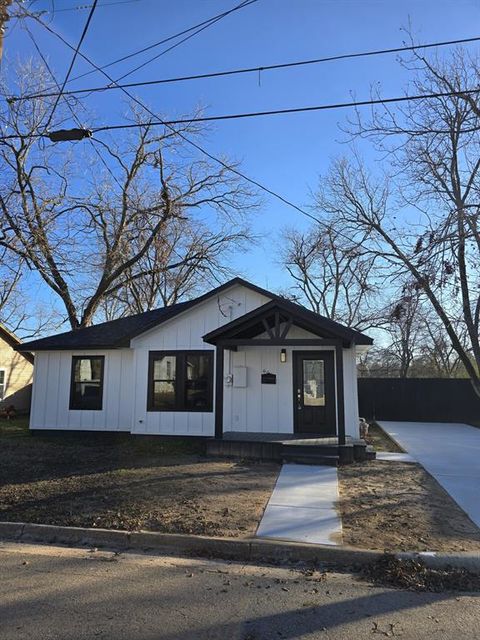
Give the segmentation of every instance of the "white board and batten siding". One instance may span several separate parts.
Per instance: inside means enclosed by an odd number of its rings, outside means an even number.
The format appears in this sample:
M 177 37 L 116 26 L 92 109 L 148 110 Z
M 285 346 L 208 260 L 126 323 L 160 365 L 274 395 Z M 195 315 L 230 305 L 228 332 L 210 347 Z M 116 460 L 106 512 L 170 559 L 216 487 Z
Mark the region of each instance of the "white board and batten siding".
M 129 348 L 103 350 L 65 351 L 40 351 L 35 354 L 34 378 L 30 424 L 31 429 L 88 430 L 95 431 L 123 431 L 141 434 L 214 436 L 214 412 L 169 412 L 147 411 L 148 363 L 149 351 L 200 350 L 215 350 L 215 346 L 204 343 L 203 335 L 267 303 L 271 299 L 237 283 L 217 297 L 208 299 L 132 340 Z M 225 375 L 234 374 L 234 367 L 246 367 L 246 387 L 224 385 L 224 430 L 291 433 L 293 429 L 293 383 L 292 348 L 287 346 L 287 363 L 280 363 L 280 347 L 244 347 L 235 352 L 225 351 Z M 72 356 L 101 355 L 105 357 L 102 410 L 69 410 Z M 358 436 L 358 412 L 356 358 L 354 349 L 343 349 L 345 400 L 345 422 L 347 435 Z M 259 383 L 263 371 L 277 374 L 277 385 L 267 385 Z M 301 329 L 292 326 L 288 338 L 316 337 Z M 322 350 L 328 347 L 304 348 L 297 350 Z
M 148 351 L 202 349 L 214 350 L 213 346 L 203 342 L 202 335 L 268 302 L 270 299 L 243 286 L 235 285 L 218 296 L 202 303 L 132 340 L 130 348 L 121 349 L 70 351 L 38 351 L 35 355 L 35 362 L 30 424 L 31 429 L 87 430 L 96 431 L 124 431 L 141 434 L 188 435 L 210 436 L 214 434 L 214 412 L 147 412 Z M 102 410 L 69 410 L 72 356 L 101 355 L 105 357 L 103 399 Z
M 132 340 L 131 345 L 134 351 L 134 359 L 135 381 L 133 433 L 152 434 L 214 436 L 214 412 L 150 412 L 146 410 L 148 358 L 150 351 L 175 350 L 215 350 L 215 346 L 204 343 L 203 335 L 267 303 L 271 299 L 242 286 L 236 286 L 216 298 L 208 300 L 152 330 Z
M 35 354 L 35 361 L 30 424 L 30 429 L 92 430 L 91 431 L 131 431 L 133 371 L 133 352 L 129 349 L 119 349 L 117 350 L 58 351 L 40 351 Z M 69 410 L 72 363 L 72 356 L 91 356 L 100 355 L 105 357 L 102 410 Z
M 294 420 L 293 365 L 293 351 L 331 351 L 332 347 L 286 347 L 287 362 L 280 363 L 280 347 L 265 347 L 259 349 L 252 347 L 243 347 L 235 352 L 226 352 L 225 375 L 233 374 L 233 385 L 224 387 L 224 416 L 223 421 L 224 431 L 276 433 L 292 433 Z M 343 349 L 345 416 L 346 435 L 358 438 L 358 408 L 355 348 Z M 305 338 L 316 339 L 315 335 L 297 327 L 293 326 L 286 337 L 295 339 Z M 235 380 L 235 369 L 238 367 L 246 369 L 246 387 L 237 387 Z M 260 384 L 262 372 L 268 372 L 276 375 L 276 384 Z M 335 378 L 335 396 L 336 394 L 336 376 Z M 267 338 L 266 334 L 258 337 Z

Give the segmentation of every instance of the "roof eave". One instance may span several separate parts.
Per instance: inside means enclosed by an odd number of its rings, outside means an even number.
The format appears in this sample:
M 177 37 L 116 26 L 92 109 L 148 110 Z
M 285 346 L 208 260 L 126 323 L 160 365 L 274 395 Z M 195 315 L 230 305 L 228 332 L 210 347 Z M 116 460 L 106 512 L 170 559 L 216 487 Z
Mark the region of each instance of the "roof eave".
M 23 348 L 23 345 L 19 345 L 14 349 L 22 354 L 29 351 L 29 353 L 41 351 L 82 351 L 109 350 L 113 350 L 123 348 L 130 348 L 130 341 L 124 343 L 106 344 L 82 346 L 78 346 L 68 345 L 69 346 L 59 345 L 43 346 L 39 345 L 35 347 L 33 342 L 28 349 Z

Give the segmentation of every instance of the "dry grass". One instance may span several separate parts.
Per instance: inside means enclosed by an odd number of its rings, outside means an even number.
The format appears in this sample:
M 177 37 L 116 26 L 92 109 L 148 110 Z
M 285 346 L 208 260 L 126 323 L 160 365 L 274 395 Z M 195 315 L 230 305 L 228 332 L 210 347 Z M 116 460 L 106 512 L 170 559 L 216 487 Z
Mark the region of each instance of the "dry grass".
M 339 468 L 340 492 L 340 502 L 339 507 L 343 521 L 344 543 L 356 547 L 384 550 L 445 551 L 480 551 L 480 531 L 447 493 L 420 465 L 408 463 L 378 461 L 351 465 Z
M 205 458 L 202 454 L 204 444 L 187 439 L 176 440 L 160 438 L 139 439 L 111 434 L 83 434 L 79 436 L 31 436 L 19 422 L 0 425 L 0 520 L 132 530 L 139 529 L 155 531 L 239 537 L 253 535 L 275 483 L 279 467 L 273 464 L 244 463 Z

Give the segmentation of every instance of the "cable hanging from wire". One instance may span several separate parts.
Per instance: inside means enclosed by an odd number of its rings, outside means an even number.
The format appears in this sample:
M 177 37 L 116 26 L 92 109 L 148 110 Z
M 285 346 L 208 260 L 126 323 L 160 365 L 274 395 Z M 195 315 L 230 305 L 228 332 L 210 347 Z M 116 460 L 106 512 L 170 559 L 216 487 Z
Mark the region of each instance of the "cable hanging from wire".
M 228 164 L 205 149 L 197 143 L 191 140 L 172 125 L 172 121 L 167 121 L 163 120 L 142 102 L 124 88 L 121 88 L 121 91 L 153 117 L 157 119 L 159 125 L 168 127 L 171 131 L 207 157 L 216 162 L 231 172 L 273 196 L 305 216 L 324 226 L 329 226 L 325 222 L 320 220 L 283 196 L 270 189 L 261 183 Z M 32 16 L 28 14 L 32 17 L 48 31 L 64 43 L 68 48 L 73 49 L 73 46 L 51 27 L 36 16 Z M 100 72 L 111 82 L 115 82 L 108 73 L 103 70 L 87 56 L 79 51 L 79 55 L 93 67 Z M 453 95 L 461 95 L 467 93 L 465 90 L 461 92 L 445 92 L 445 94 L 429 94 L 430 96 Z M 324 105 L 318 108 L 324 109 L 331 108 L 342 108 L 347 106 L 347 103 L 336 105 Z M 388 100 L 391 102 L 405 101 L 412 98 L 406 96 Z M 362 105 L 386 102 L 386 100 L 379 100 L 377 101 L 362 101 Z M 350 103 L 350 106 L 360 106 L 360 103 Z M 480 92 L 479 88 L 467 92 Z M 19 136 L 5 136 L 4 139 L 15 137 Z M 428 96 L 420 96 L 414 99 L 425 98 Z M 35 137 L 42 137 L 40 133 Z M 310 106 L 308 110 L 313 110 Z
M 126 94 L 153 117 L 158 119 L 138 123 L 118 124 L 93 127 L 89 130 L 92 134 L 109 131 L 140 128 L 150 126 L 166 126 L 171 128 L 175 125 L 228 120 L 243 119 L 300 113 L 304 113 L 327 110 L 332 110 L 399 103 L 447 97 L 460 97 L 480 93 L 480 87 L 470 89 L 410 95 L 354 101 L 300 107 L 296 107 L 255 112 L 249 112 L 175 119 L 169 120 L 162 119 L 139 100 L 130 94 Z M 0 137 L 0 140 L 17 139 L 22 136 L 16 134 Z M 33 134 L 32 137 L 51 137 L 51 134 Z M 176 134 L 181 135 L 178 131 L 174 130 Z
M 94 13 L 98 2 L 98 0 L 94 0 L 88 16 L 87 20 L 85 24 L 79 41 L 77 46 L 74 50 L 74 54 L 68 69 L 66 75 L 55 102 L 50 115 L 45 126 L 45 130 L 47 131 L 52 120 L 60 99 L 67 83 L 70 75 L 75 63 L 76 59 L 80 52 L 80 48 L 87 33 Z
M 60 86 L 45 56 L 39 46 L 33 34 L 27 24 L 24 27 L 37 52 L 54 83 L 59 87 Z M 88 139 L 95 153 L 107 171 L 120 189 L 122 189 L 122 186 L 113 172 L 97 148 L 91 136 L 85 135 L 84 137 Z M 79 127 L 81 131 L 86 131 L 74 109 L 64 94 L 64 97 L 65 102 L 73 118 Z
M 65 91 L 63 95 L 80 95 L 84 93 L 92 93 L 157 85 L 207 79 L 277 70 L 313 65 L 335 61 L 404 52 L 420 49 L 424 49 L 471 43 L 480 41 L 480 36 L 476 37 L 422 44 L 411 46 L 346 54 L 313 59 L 266 65 L 213 72 L 202 73 L 168 78 L 164 78 L 123 84 L 118 84 L 123 77 L 117 79 L 115 84 Z M 24 100 L 56 96 L 57 92 L 46 92 L 44 93 L 32 94 L 25 96 L 13 96 L 8 99 L 13 101 Z

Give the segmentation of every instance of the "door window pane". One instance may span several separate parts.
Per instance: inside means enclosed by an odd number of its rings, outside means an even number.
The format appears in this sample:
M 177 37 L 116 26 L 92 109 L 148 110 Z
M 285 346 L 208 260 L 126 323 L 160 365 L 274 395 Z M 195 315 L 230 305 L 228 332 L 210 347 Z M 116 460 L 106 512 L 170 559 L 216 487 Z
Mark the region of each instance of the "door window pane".
M 317 359 L 319 360 L 303 360 L 303 402 L 304 406 L 325 406 L 325 387 L 324 364 L 323 360 Z

